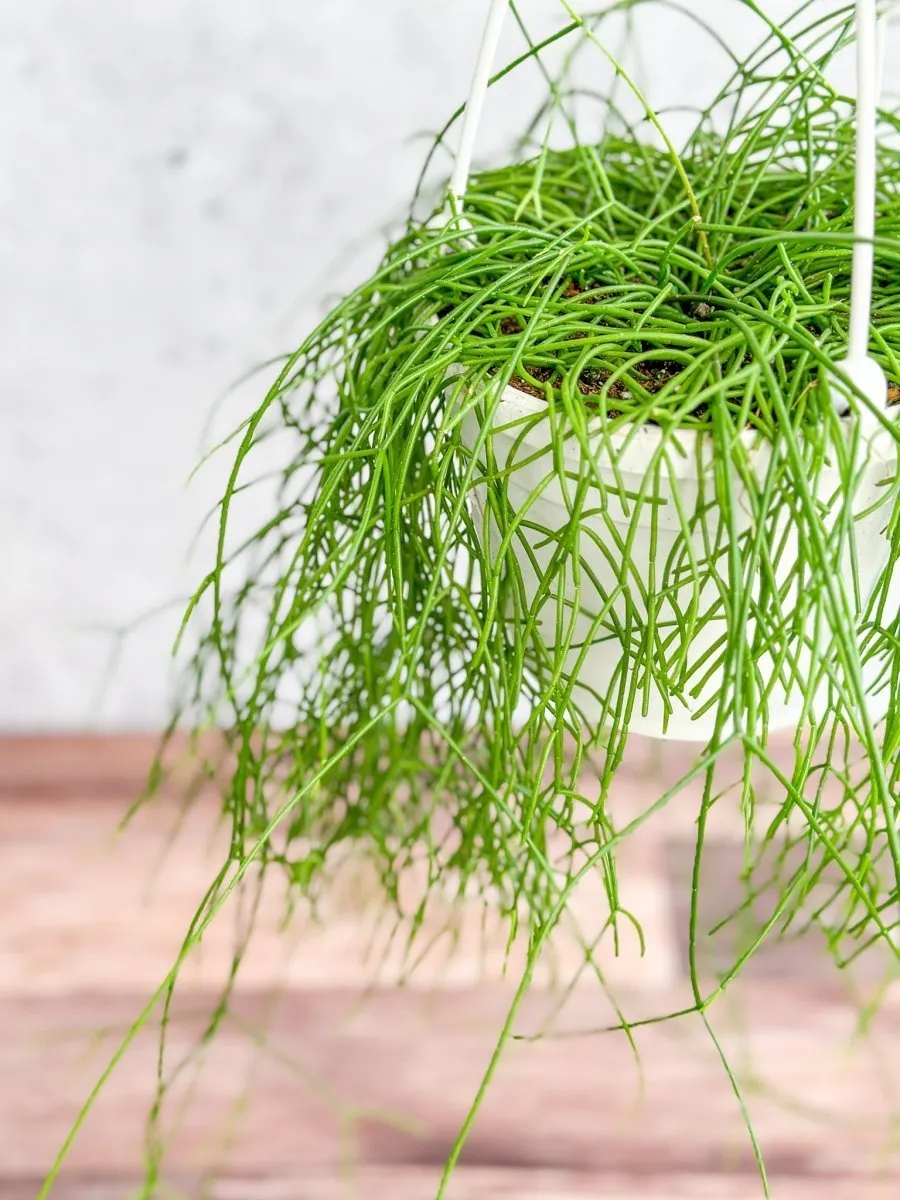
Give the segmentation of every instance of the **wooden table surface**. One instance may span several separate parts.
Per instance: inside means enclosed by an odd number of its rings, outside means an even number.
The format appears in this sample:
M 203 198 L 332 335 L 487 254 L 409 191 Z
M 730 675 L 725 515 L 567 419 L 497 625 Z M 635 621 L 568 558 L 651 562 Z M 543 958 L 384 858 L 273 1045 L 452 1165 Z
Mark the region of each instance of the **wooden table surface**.
M 403 965 L 397 954 L 370 956 L 376 903 L 364 878 L 350 871 L 316 925 L 300 913 L 285 929 L 283 895 L 274 876 L 264 891 L 228 1013 L 202 1054 L 197 1046 L 218 1002 L 245 914 L 237 903 L 223 911 L 185 967 L 167 1028 L 167 1068 L 185 1063 L 168 1093 L 161 1126 L 165 1148 L 159 1197 L 223 1200 L 433 1200 L 444 1162 L 493 1049 L 516 979 L 503 977 L 501 940 L 482 936 L 478 910 L 455 915 L 455 946 L 440 942 L 409 983 L 395 986 Z M 117 823 L 142 782 L 152 738 L 0 738 L 0 1200 L 34 1200 L 57 1150 L 110 1055 L 173 963 L 193 912 L 222 857 L 223 836 L 211 804 L 199 803 L 174 837 L 175 805 L 159 801 L 119 835 Z M 573 1200 L 587 1196 L 616 1200 L 756 1200 L 763 1191 L 739 1104 L 709 1035 L 696 1017 L 637 1030 L 637 1059 L 622 1034 L 590 1032 L 612 1022 L 612 1006 L 596 981 L 583 981 L 573 992 L 546 1037 L 509 1045 L 447 1195 L 456 1200 Z M 766 948 L 711 1014 L 765 1155 L 773 1197 L 783 1200 L 894 1200 L 900 1196 L 900 993 L 872 969 L 844 980 L 811 938 L 807 944 Z M 690 800 L 623 847 L 620 866 L 626 901 L 644 923 L 645 956 L 635 937 L 601 956 L 609 990 L 631 1020 L 689 1004 L 684 939 L 692 819 Z M 52 1193 L 59 1200 L 126 1200 L 143 1178 L 146 1120 L 155 1095 L 159 1009 L 113 1073 L 89 1115 Z M 563 936 L 515 1025 L 525 1035 L 543 1028 L 582 958 L 578 943 Z M 740 827 L 725 823 L 707 856 L 708 921 L 736 896 Z M 643 804 L 658 794 L 658 764 L 649 760 L 619 783 L 623 803 Z M 602 912 L 602 894 L 588 887 L 575 898 L 581 923 Z M 857 1003 L 878 993 L 878 1016 L 861 1031 Z

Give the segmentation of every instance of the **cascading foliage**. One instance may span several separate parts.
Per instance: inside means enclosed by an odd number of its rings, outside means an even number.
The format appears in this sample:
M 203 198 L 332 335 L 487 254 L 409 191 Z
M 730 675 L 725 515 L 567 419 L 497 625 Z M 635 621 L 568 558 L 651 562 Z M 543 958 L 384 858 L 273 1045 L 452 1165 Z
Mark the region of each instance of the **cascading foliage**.
M 836 588 L 839 562 L 854 549 L 853 500 L 860 457 L 826 380 L 846 350 L 852 231 L 854 107 L 827 84 L 827 66 L 852 33 L 852 7 L 813 23 L 804 8 L 795 40 L 775 29 L 737 71 L 677 154 L 613 113 L 600 142 L 579 142 L 565 87 L 578 52 L 602 41 L 602 18 L 584 19 L 546 107 L 575 142 L 478 175 L 466 195 L 464 224 L 442 207 L 408 223 L 373 276 L 337 306 L 286 363 L 261 406 L 243 428 L 221 517 L 218 558 L 191 608 L 201 631 L 177 724 L 223 726 L 229 747 L 223 792 L 237 862 L 249 853 L 281 863 L 301 890 L 316 893 L 346 846 L 373 859 L 390 898 L 405 866 L 425 855 L 435 889 L 490 894 L 499 910 L 539 931 L 554 923 L 572 880 L 561 845 L 602 860 L 616 895 L 606 798 L 645 688 L 653 687 L 676 707 L 714 665 L 723 672 L 716 734 L 698 755 L 711 805 L 720 755 L 744 761 L 737 796 L 751 822 L 758 766 L 784 793 L 766 837 L 801 837 L 811 855 L 785 897 L 785 917 L 801 904 L 827 859 L 840 864 L 843 904 L 819 913 L 837 940 L 885 933 L 900 860 L 892 827 L 897 786 L 894 652 L 898 626 L 888 587 L 897 549 L 867 603 Z M 621 637 L 625 666 L 617 681 L 590 681 L 604 703 L 592 718 L 566 668 L 572 633 L 549 638 L 541 603 L 562 594 L 598 518 L 589 489 L 573 489 L 566 527 L 542 530 L 516 518 L 509 487 L 517 468 L 498 469 L 488 437 L 466 436 L 474 413 L 485 430 L 509 382 L 547 407 L 537 418 L 556 445 L 584 445 L 587 476 L 604 438 L 653 424 L 676 444 L 679 430 L 700 429 L 719 468 L 714 498 L 734 544 L 711 548 L 708 562 L 677 556 L 657 582 L 659 594 L 714 570 L 727 581 L 727 603 L 658 628 L 630 576 L 625 532 L 615 610 L 598 620 L 593 637 Z M 880 157 L 873 347 L 889 378 L 900 382 L 900 157 L 884 138 Z M 264 527 L 238 545 L 230 539 L 232 513 L 259 444 L 274 431 L 291 434 L 276 505 Z M 797 732 L 793 765 L 777 765 L 768 746 L 767 683 L 752 666 L 763 655 L 809 695 L 829 691 Z M 521 560 L 542 538 L 554 544 L 534 595 L 523 588 Z M 678 667 L 714 617 L 722 628 L 693 678 Z M 786 511 L 798 539 L 797 563 L 780 579 L 778 532 Z M 760 479 L 748 468 L 747 439 L 771 443 L 773 463 Z M 755 519 L 740 530 L 731 496 L 737 480 L 750 491 Z M 884 473 L 884 527 L 895 545 L 894 478 Z M 818 629 L 816 657 L 800 662 L 794 645 L 805 629 Z M 840 487 L 825 504 L 815 481 L 826 467 L 839 474 Z M 864 667 L 878 663 L 875 700 L 858 686 Z M 484 505 L 508 536 L 486 539 Z
M 370 278 L 340 302 L 287 360 L 259 408 L 237 433 L 233 471 L 219 510 L 218 554 L 185 619 L 192 645 L 173 727 L 224 729 L 225 753 L 201 765 L 220 784 L 232 853 L 191 934 L 195 939 L 250 864 L 282 868 L 299 894 L 319 896 L 346 855 L 369 859 L 412 945 L 431 901 L 476 896 L 529 940 L 529 973 L 586 873 L 603 873 L 612 927 L 626 912 L 614 868 L 621 830 L 607 803 L 633 724 L 653 694 L 672 712 L 696 699 L 712 671 L 722 679 L 707 707 L 716 720 L 686 777 L 648 806 L 642 820 L 699 782 L 695 879 L 699 879 L 707 817 L 716 804 L 739 807 L 765 868 L 748 868 L 747 893 L 769 895 L 769 918 L 753 944 L 818 923 L 841 965 L 889 934 L 897 919 L 900 659 L 892 573 L 899 553 L 896 471 L 885 467 L 879 495 L 887 562 L 868 596 L 842 586 L 841 563 L 859 561 L 853 505 L 865 451 L 858 418 L 867 402 L 852 394 L 842 416 L 829 381 L 846 349 L 853 217 L 854 105 L 828 83 L 830 61 L 853 37 L 852 6 L 807 4 L 780 29 L 759 22 L 764 35 L 677 148 L 635 88 L 597 106 L 576 85 L 585 51 L 602 63 L 608 21 L 643 4 L 622 2 L 525 48 L 515 70 L 542 69 L 548 94 L 515 162 L 476 175 L 459 216 L 438 192 L 432 209 L 421 200 Z M 589 580 L 589 547 L 604 519 L 595 464 L 633 430 L 657 430 L 663 471 L 686 431 L 698 431 L 714 465 L 709 503 L 721 514 L 722 539 L 699 560 L 688 544 L 701 515 L 680 513 L 685 538 L 647 591 L 636 583 L 628 532 L 654 494 L 632 495 L 611 585 Z M 898 124 L 882 113 L 872 352 L 900 386 L 900 156 L 891 143 Z M 547 529 L 515 489 L 516 464 L 497 459 L 490 433 L 507 386 L 537 405 L 526 428 L 551 446 L 546 485 L 563 487 L 567 519 Z M 279 434 L 278 501 L 259 531 L 238 541 L 231 531 L 261 444 Z M 577 596 L 592 585 L 608 602 L 587 614 L 591 639 L 618 638 L 623 662 L 615 679 L 580 680 L 571 668 L 585 630 Z M 778 744 L 767 726 L 773 680 L 786 681 L 806 701 L 799 728 Z M 694 895 L 689 930 L 696 1009 L 702 1012 L 747 960 L 742 952 L 722 980 L 705 985 L 697 957 L 702 931 Z M 713 606 L 672 599 L 711 578 L 722 581 Z M 427 864 L 413 904 L 398 891 L 405 868 Z M 894 450 L 893 413 L 888 403 L 873 420 Z M 766 470 L 753 470 L 751 446 L 767 445 Z M 686 44 L 707 34 L 688 13 Z M 785 520 L 796 544 L 785 551 Z

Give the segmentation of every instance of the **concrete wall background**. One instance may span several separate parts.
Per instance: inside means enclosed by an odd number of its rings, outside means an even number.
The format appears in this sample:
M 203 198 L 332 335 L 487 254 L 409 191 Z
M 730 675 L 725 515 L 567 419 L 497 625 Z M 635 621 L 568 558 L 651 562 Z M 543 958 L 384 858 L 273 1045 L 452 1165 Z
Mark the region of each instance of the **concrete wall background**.
M 192 535 L 216 496 L 222 473 L 213 470 L 186 489 L 211 408 L 230 384 L 269 354 L 290 348 L 331 289 L 362 270 L 380 244 L 379 224 L 406 200 L 424 149 L 410 135 L 437 128 L 466 92 L 485 0 L 113 0 L 0 0 L 0 728 L 155 727 L 165 717 L 168 652 L 183 598 L 203 565 L 187 559 Z M 687 48 L 661 17 L 649 28 L 643 68 L 662 101 L 693 95 L 711 69 L 705 44 Z M 230 397 L 218 427 L 224 430 L 262 394 L 262 379 Z M 513 98 L 491 114 L 485 145 L 497 143 L 521 112 Z M 714 0 L 698 7 L 729 23 L 748 19 L 737 0 Z M 107 678 L 115 631 L 172 600 L 174 604 L 131 629 Z M 558 0 L 532 0 L 524 5 L 539 29 L 559 12 Z M 361 248 L 355 270 L 346 265 L 351 247 Z

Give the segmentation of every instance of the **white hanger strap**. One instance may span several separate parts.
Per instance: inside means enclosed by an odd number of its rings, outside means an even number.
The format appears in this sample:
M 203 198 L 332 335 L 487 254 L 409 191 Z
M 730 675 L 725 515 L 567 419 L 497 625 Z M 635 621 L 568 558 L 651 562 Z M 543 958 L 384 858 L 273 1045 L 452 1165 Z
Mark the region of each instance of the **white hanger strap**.
M 875 0 L 856 0 L 856 63 L 857 85 L 854 205 L 854 242 L 852 266 L 848 356 L 854 360 L 867 356 L 872 305 L 877 165 L 877 110 L 880 67 L 879 33 Z
M 475 143 L 491 75 L 508 6 L 509 0 L 491 0 L 469 93 L 465 107 L 459 145 L 449 186 L 451 197 L 459 213 L 462 208 L 463 198 L 468 185 Z

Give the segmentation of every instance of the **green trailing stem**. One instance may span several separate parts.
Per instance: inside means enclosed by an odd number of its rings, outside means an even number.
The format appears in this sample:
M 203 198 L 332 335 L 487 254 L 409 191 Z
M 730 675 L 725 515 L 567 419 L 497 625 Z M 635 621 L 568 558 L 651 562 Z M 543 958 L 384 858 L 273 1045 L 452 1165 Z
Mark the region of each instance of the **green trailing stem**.
M 855 396 L 850 417 L 838 417 L 827 381 L 846 351 L 853 234 L 854 106 L 827 83 L 830 62 L 852 35 L 852 9 L 803 6 L 789 23 L 764 31 L 679 149 L 643 94 L 602 106 L 603 136 L 585 137 L 599 113 L 577 84 L 578 63 L 599 44 L 608 55 L 610 14 L 640 14 L 651 0 L 568 21 L 564 36 L 529 42 L 515 70 L 540 65 L 548 85 L 531 144 L 516 161 L 476 173 L 465 196 L 465 226 L 447 216 L 443 191 L 411 215 L 372 276 L 339 302 L 287 360 L 259 408 L 237 434 L 233 471 L 219 510 L 218 552 L 186 618 L 181 698 L 171 728 L 219 728 L 225 749 L 201 764 L 220 787 L 234 873 L 253 865 L 285 871 L 295 893 L 315 901 L 349 854 L 371 862 L 411 955 L 429 907 L 476 896 L 531 947 L 523 989 L 586 871 L 602 873 L 612 929 L 630 918 L 614 865 L 620 840 L 697 780 L 701 788 L 690 938 L 695 1011 L 703 1012 L 748 960 L 742 949 L 720 983 L 702 979 L 698 904 L 706 821 L 716 805 L 738 806 L 748 827 L 747 906 L 766 895 L 769 910 L 752 945 L 818 924 L 841 966 L 877 940 L 892 954 L 900 871 L 896 805 L 900 784 L 900 624 L 890 587 L 900 548 L 896 472 L 885 476 L 880 503 L 889 554 L 872 595 L 847 595 L 839 565 L 858 554 L 853 506 L 864 455 L 852 423 L 868 402 Z M 621 830 L 608 800 L 635 720 L 655 694 L 675 711 L 716 671 L 722 682 L 711 708 L 714 730 L 686 776 Z M 656 501 L 654 478 L 670 469 L 685 431 L 699 432 L 713 467 L 695 510 L 677 514 L 687 532 L 719 513 L 717 541 L 698 549 L 689 537 L 645 579 L 632 560 L 637 516 Z M 900 154 L 891 147 L 898 122 L 882 113 L 871 351 L 900 392 Z M 597 542 L 598 493 L 632 513 L 619 535 L 616 583 L 592 618 L 592 637 L 617 639 L 624 657 L 616 679 L 591 681 L 590 705 L 576 671 L 579 605 L 595 584 L 586 547 Z M 231 527 L 260 446 L 276 436 L 284 450 L 273 511 L 256 534 L 238 541 Z M 660 432 L 644 488 L 613 495 L 596 470 L 597 455 L 649 428 Z M 540 527 L 539 491 L 522 499 L 515 476 L 540 429 L 553 450 L 546 486 L 559 482 L 569 508 L 563 525 Z M 538 405 L 510 462 L 499 458 L 492 425 L 508 386 Z M 769 734 L 772 690 L 787 679 L 804 696 L 803 717 L 784 754 Z M 399 883 L 412 864 L 424 864 L 424 888 L 410 906 Z M 874 421 L 897 440 L 888 396 Z M 823 500 L 820 480 L 834 471 L 839 485 Z M 749 447 L 770 448 L 761 474 Z M 703 599 L 708 581 L 718 581 L 715 605 Z M 786 551 L 785 513 L 796 545 Z

